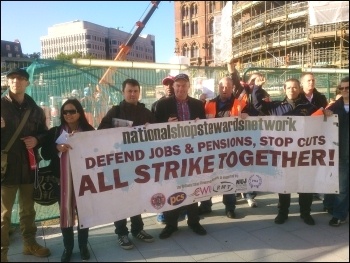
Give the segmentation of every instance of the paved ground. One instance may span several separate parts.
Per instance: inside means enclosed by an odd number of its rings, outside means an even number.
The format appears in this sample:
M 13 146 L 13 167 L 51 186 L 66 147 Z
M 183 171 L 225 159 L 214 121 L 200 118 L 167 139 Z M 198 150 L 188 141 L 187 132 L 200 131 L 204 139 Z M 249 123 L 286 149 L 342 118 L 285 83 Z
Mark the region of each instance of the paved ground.
M 186 221 L 180 221 L 179 230 L 169 238 L 161 241 L 158 236 L 164 226 L 157 223 L 155 214 L 144 214 L 145 230 L 156 238 L 155 243 L 145 243 L 130 237 L 136 246 L 131 250 L 123 250 L 117 243 L 117 237 L 114 233 L 114 225 L 110 224 L 90 229 L 89 242 L 89 247 L 91 254 L 90 262 L 119 262 L 123 261 L 136 262 L 235 262 L 243 262 L 247 261 L 258 262 L 310 262 L 314 261 L 327 262 L 349 262 L 349 226 L 348 222 L 338 227 L 327 226 L 331 216 L 323 211 L 323 206 L 321 201 L 315 199 L 312 208 L 312 215 L 316 222 L 316 226 L 308 226 L 300 218 L 297 194 L 293 193 L 289 219 L 284 225 L 278 225 L 273 222 L 277 211 L 277 194 L 261 193 L 255 198 L 258 202 L 258 208 L 249 208 L 245 200 L 238 200 L 236 209 L 237 219 L 229 219 L 224 214 L 224 207 L 219 196 L 214 198 L 213 212 L 202 219 L 201 223 L 209 233 L 205 236 L 198 236 L 187 227 Z M 49 225 L 42 223 L 38 223 L 38 242 L 50 248 L 52 253 L 49 258 L 37 258 L 33 256 L 23 256 L 22 251 L 22 243 L 18 229 L 11 237 L 11 246 L 9 252 L 9 261 L 26 262 L 59 262 L 63 249 L 62 237 L 58 225 Z M 81 261 L 76 237 L 75 246 L 71 261 L 76 262 Z

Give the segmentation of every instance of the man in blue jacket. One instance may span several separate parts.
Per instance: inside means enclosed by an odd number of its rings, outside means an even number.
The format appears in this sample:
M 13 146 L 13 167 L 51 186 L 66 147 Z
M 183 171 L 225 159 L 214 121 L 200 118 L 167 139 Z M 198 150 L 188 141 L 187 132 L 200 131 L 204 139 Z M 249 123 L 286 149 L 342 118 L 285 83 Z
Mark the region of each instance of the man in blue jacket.
M 262 112 L 264 115 L 281 116 L 310 116 L 319 109 L 317 107 L 310 103 L 302 93 L 299 80 L 291 78 L 285 81 L 284 88 L 287 97 L 282 101 L 274 101 L 270 102 L 262 99 L 258 99 L 257 95 L 261 87 L 260 83 L 264 83 L 264 80 L 259 77 L 255 81 L 257 85 L 253 87 L 252 97 L 252 101 L 255 109 Z M 313 193 L 299 193 L 300 216 L 306 224 L 314 226 L 315 222 L 310 214 L 313 197 Z M 283 194 L 279 193 L 279 211 L 275 221 L 276 224 L 283 224 L 288 218 L 291 196 L 290 194 Z M 331 115 L 331 111 L 328 111 L 327 115 Z

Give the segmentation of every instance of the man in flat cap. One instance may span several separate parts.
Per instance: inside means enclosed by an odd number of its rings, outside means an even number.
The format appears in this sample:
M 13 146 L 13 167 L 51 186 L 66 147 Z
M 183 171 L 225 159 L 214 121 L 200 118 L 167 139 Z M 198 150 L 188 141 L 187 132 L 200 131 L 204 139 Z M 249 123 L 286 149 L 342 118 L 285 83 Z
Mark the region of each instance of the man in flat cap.
M 29 111 L 29 116 L 23 127 L 15 138 L 11 147 L 7 152 L 7 168 L 5 173 L 1 175 L 1 262 L 8 262 L 7 256 L 10 242 L 9 237 L 9 233 L 11 221 L 11 215 L 17 192 L 19 192 L 19 197 L 18 201 L 19 205 L 20 227 L 24 245 L 23 250 L 23 254 L 28 255 L 33 255 L 39 257 L 46 257 L 50 255 L 50 250 L 38 244 L 36 240 L 36 236 L 37 228 L 35 222 L 36 213 L 34 208 L 33 193 L 34 188 L 35 168 L 31 167 L 28 156 L 28 152 L 34 152 L 34 156 L 38 156 L 38 149 L 46 137 L 47 126 L 44 112 L 29 95 L 25 93 L 26 89 L 29 84 L 29 74 L 24 69 L 13 69 L 7 73 L 7 77 L 9 85 L 9 92 L 1 98 L 1 151 L 5 150 L 12 137 L 15 133 L 25 114 Z

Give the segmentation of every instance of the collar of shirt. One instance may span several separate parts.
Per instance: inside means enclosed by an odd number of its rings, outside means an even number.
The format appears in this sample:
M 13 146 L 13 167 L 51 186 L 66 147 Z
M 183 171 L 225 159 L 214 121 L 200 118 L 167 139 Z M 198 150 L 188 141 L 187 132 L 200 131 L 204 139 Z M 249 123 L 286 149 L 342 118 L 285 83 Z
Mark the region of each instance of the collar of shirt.
M 176 97 L 175 98 L 177 103 L 187 103 L 188 102 L 188 98 L 187 96 L 185 100 L 181 100 Z

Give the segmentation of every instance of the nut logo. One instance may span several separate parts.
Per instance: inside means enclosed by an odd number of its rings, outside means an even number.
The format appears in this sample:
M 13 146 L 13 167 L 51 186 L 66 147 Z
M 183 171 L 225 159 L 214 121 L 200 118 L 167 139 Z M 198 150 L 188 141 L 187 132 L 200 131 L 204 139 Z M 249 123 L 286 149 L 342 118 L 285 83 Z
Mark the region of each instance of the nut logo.
M 257 175 L 254 175 L 250 176 L 250 177 L 248 181 L 250 187 L 253 188 L 257 188 L 257 189 L 261 186 L 262 182 L 262 180 L 261 176 Z
M 175 206 L 181 204 L 186 198 L 186 194 L 183 192 L 179 192 L 177 193 L 172 194 L 174 195 L 169 196 L 167 201 L 169 205 Z
M 163 207 L 165 203 L 166 198 L 165 198 L 164 194 L 160 193 L 156 193 L 158 194 L 154 194 L 151 198 L 151 204 L 155 209 L 159 209 Z

